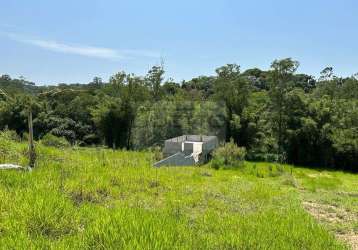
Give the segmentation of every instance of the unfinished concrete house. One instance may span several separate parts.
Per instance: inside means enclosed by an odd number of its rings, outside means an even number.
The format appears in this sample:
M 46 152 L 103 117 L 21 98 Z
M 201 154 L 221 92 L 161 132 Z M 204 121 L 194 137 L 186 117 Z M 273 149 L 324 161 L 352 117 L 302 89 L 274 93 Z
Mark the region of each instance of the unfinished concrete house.
M 204 163 L 209 159 L 210 155 L 214 149 L 218 146 L 218 139 L 216 136 L 194 135 L 184 135 L 182 136 L 176 137 L 165 141 L 163 153 L 164 159 L 154 164 L 155 167 L 166 166 L 189 166 Z

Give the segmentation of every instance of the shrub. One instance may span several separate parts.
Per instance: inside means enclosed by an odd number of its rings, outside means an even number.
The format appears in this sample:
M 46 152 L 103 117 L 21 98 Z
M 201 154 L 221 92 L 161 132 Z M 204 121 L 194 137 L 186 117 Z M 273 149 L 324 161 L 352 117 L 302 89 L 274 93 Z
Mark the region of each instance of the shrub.
M 42 144 L 46 146 L 48 146 L 62 148 L 70 146 L 70 143 L 63 137 L 58 137 L 54 135 L 49 133 L 50 134 L 46 134 L 41 140 Z
M 282 185 L 283 184 L 289 186 L 291 186 L 297 188 L 298 186 L 298 184 L 295 178 L 290 174 L 285 174 L 283 177 Z
M 246 149 L 243 147 L 238 147 L 231 139 L 231 141 L 227 143 L 221 147 L 217 148 L 214 152 L 213 157 L 211 164 L 212 168 L 219 169 L 221 166 L 226 167 L 239 167 L 243 165 L 245 159 L 246 153 Z
M 6 129 L 1 131 L 0 132 L 0 136 L 1 140 L 7 140 L 16 141 L 20 141 L 20 139 L 16 132 L 16 131 Z
M 19 164 L 22 160 L 22 156 L 26 155 L 25 154 L 23 155 L 18 152 L 22 149 L 20 149 L 18 144 L 15 142 L 19 141 L 19 138 L 15 131 L 11 131 L 6 129 L 7 130 L 0 131 L 0 163 L 6 163 L 4 162 L 10 163 L 8 162 Z
M 151 147 L 149 150 L 152 154 L 153 159 L 155 162 L 160 160 L 163 159 L 163 155 L 162 150 L 159 146 L 154 146 L 156 147 Z

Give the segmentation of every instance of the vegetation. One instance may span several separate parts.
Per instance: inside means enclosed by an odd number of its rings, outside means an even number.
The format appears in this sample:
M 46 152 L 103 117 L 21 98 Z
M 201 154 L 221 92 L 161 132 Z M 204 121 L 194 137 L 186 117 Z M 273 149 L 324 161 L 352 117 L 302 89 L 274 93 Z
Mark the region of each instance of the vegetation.
M 163 66 L 155 66 L 144 76 L 137 76 L 123 72 L 116 73 L 106 83 L 96 76 L 90 84 L 60 84 L 56 86 L 38 86 L 23 79 L 13 79 L 7 75 L 0 76 L 0 129 L 8 128 L 15 131 L 22 138 L 27 129 L 27 109 L 30 104 L 34 117 L 34 131 L 36 139 L 40 139 L 49 133 L 59 137 L 63 137 L 72 144 L 85 146 L 94 145 L 105 145 L 110 148 L 143 149 L 162 145 L 164 139 L 184 134 L 207 134 L 219 136 L 220 140 L 228 142 L 232 138 L 237 145 L 246 148 L 248 160 L 282 162 L 300 165 L 357 171 L 358 153 L 358 81 L 356 76 L 345 78 L 335 76 L 332 68 L 328 67 L 322 71 L 318 79 L 302 73 L 296 73 L 299 63 L 291 59 L 274 60 L 269 70 L 251 69 L 242 72 L 237 64 L 229 64 L 216 69 L 216 76 L 202 76 L 179 83 L 165 77 L 165 72 Z
M 356 75 L 346 78 L 335 76 L 332 68 L 328 67 L 323 70 L 319 79 L 297 72 L 300 63 L 289 58 L 274 61 L 269 70 L 251 69 L 242 72 L 238 65 L 230 64 L 217 68 L 215 76 L 202 76 L 179 83 L 165 77 L 163 66 L 154 66 L 144 77 L 122 72 L 116 73 L 106 83 L 96 76 L 90 84 L 60 84 L 56 86 L 38 86 L 23 79 L 13 79 L 7 75 L 0 76 L 0 139 L 0 163 L 14 163 L 24 166 L 28 164 L 27 145 L 27 115 L 30 108 L 33 112 L 37 155 L 36 170 L 31 172 L 0 171 L 0 248 L 9 249 L 238 249 L 344 249 L 357 246 L 358 186 L 356 175 L 338 171 L 358 171 L 358 79 Z M 162 140 L 183 134 L 200 134 L 217 135 L 224 144 L 214 152 L 212 161 L 208 166 L 177 168 L 152 168 L 153 163 L 161 158 Z M 296 166 L 316 166 L 317 170 L 301 168 Z
M 243 166 L 246 154 L 246 150 L 247 149 L 238 147 L 231 139 L 231 141 L 216 149 L 213 154 L 213 158 L 211 162 L 211 166 L 216 169 L 219 169 L 220 167 L 231 168 L 241 167 Z
M 358 216 L 357 198 L 358 188 L 356 175 L 340 172 L 312 170 L 277 164 L 247 162 L 242 168 L 222 170 L 215 170 L 209 167 L 151 168 L 156 153 L 113 150 L 98 147 L 94 148 L 75 147 L 69 148 L 48 147 L 39 142 L 36 146 L 38 153 L 37 167 L 31 172 L 0 171 L 0 248 L 5 249 L 345 249 L 349 248 L 341 239 L 346 240 L 349 235 L 358 233 L 357 214 Z M 26 159 L 27 144 L 15 138 L 13 133 L 7 131 L 0 134 L 0 162 L 23 163 Z M 312 216 L 317 209 L 327 209 L 327 213 L 336 214 L 337 220 L 317 220 Z
M 70 146 L 69 142 L 63 137 L 58 137 L 54 135 L 50 134 L 46 134 L 41 140 L 41 143 L 46 146 L 62 148 L 60 147 L 66 147 Z

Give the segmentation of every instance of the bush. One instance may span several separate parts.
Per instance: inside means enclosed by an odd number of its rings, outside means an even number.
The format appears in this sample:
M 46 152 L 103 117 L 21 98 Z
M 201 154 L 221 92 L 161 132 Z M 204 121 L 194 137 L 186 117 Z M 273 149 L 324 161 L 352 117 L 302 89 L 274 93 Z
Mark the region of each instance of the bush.
M 163 159 L 163 155 L 162 150 L 159 146 L 157 146 L 149 148 L 149 150 L 152 154 L 153 160 L 156 162 L 162 159 Z
M 238 147 L 232 140 L 228 143 L 227 143 L 223 146 L 218 148 L 214 151 L 213 158 L 211 164 L 212 168 L 218 169 L 221 167 L 231 167 L 229 168 L 237 167 L 241 167 L 243 164 L 245 159 L 246 153 L 246 149 L 243 147 Z
M 52 134 L 46 134 L 41 140 L 42 144 L 46 146 L 56 147 L 58 148 L 62 148 L 70 146 L 70 143 L 63 137 L 58 137 Z
M 3 140 L 16 141 L 20 141 L 20 137 L 17 135 L 16 131 L 6 129 L 1 131 L 0 132 L 0 139 Z
M 0 163 L 12 163 L 20 165 L 24 162 L 24 159 L 26 161 L 27 156 L 26 158 L 27 153 L 26 146 L 17 143 L 20 139 L 18 135 L 17 135 L 15 131 L 11 131 L 6 129 L 7 130 L 0 131 Z

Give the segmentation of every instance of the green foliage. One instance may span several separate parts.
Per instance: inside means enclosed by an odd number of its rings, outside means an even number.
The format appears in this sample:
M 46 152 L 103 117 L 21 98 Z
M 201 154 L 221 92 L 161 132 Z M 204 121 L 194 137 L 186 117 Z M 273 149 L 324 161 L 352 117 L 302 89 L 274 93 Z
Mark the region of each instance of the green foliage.
M 43 145 L 53 147 L 62 148 L 69 147 L 70 145 L 70 143 L 63 137 L 58 137 L 52 134 L 49 133 L 42 137 L 41 142 Z
M 162 148 L 158 146 L 154 147 L 151 147 L 150 150 L 151 154 L 152 152 L 153 158 L 153 162 L 156 162 L 162 159 L 163 159 L 163 157 Z
M 24 92 L 33 93 L 39 92 L 37 88 L 36 88 L 34 83 L 26 80 L 22 77 L 18 79 L 13 79 L 8 75 L 5 74 L 0 76 L 0 101 L 1 99 L 3 94 L 12 96 L 15 94 L 20 94 Z
M 162 146 L 165 139 L 185 134 L 198 134 L 217 135 L 221 141 L 229 141 L 232 137 L 237 146 L 247 148 L 247 159 L 259 161 L 284 162 L 294 164 L 357 171 L 358 153 L 358 112 L 358 82 L 357 75 L 344 78 L 335 75 L 332 67 L 324 68 L 318 81 L 308 74 L 296 73 L 299 63 L 289 58 L 274 61 L 268 71 L 255 68 L 241 72 L 238 64 L 228 64 L 218 68 L 215 76 L 200 76 L 180 83 L 166 77 L 163 65 L 152 67 L 145 76 L 138 76 L 121 71 L 113 75 L 107 82 L 97 77 L 88 84 L 60 84 L 56 86 L 36 86 L 23 78 L 13 79 L 7 75 L 0 76 L 0 128 L 14 130 L 22 139 L 28 130 L 27 117 L 30 105 L 33 115 L 35 140 L 49 133 L 61 137 L 65 137 L 70 143 L 83 146 L 90 145 L 105 145 L 111 148 L 142 149 L 155 146 Z
M 153 66 L 149 71 L 146 77 L 146 82 L 149 87 L 149 88 L 152 93 L 152 97 L 154 101 L 155 102 L 160 101 L 161 97 L 162 99 L 163 91 L 161 85 L 163 80 L 163 76 L 165 72 L 162 66 Z
M 305 188 L 313 192 L 317 192 L 319 190 L 335 190 L 341 186 L 342 185 L 342 181 L 340 179 L 325 173 L 321 173 L 319 174 L 315 174 L 307 176 L 302 182 Z
M 130 139 L 130 135 L 132 127 L 132 123 L 134 118 L 134 111 L 132 106 L 128 103 L 124 103 L 119 99 L 112 98 L 107 100 L 107 101 L 97 105 L 95 109 L 94 108 L 92 112 L 93 120 L 96 126 L 100 133 L 104 138 L 105 144 L 110 147 L 117 148 L 122 148 L 126 147 L 129 148 Z
M 30 104 L 30 100 L 28 96 L 21 95 L 19 96 L 15 96 L 14 98 L 8 99 L 5 101 L 0 101 L 0 130 L 5 129 L 15 130 L 20 136 L 27 128 L 27 121 L 28 111 Z M 35 116 L 38 111 L 38 105 L 34 105 L 33 110 Z
M 214 96 L 217 101 L 225 105 L 227 117 L 226 122 L 226 138 L 227 142 L 232 137 L 237 143 L 239 139 L 237 132 L 238 125 L 237 124 L 237 117 L 240 117 L 244 109 L 247 105 L 249 96 L 251 91 L 248 79 L 240 74 L 240 66 L 236 64 L 229 64 L 216 69 L 217 77 L 214 83 Z
M 288 178 L 290 175 L 293 179 L 290 167 L 283 165 L 282 165 L 275 163 L 268 163 L 260 162 L 262 163 L 253 162 L 255 163 L 247 162 L 246 161 L 244 168 L 241 168 L 241 169 L 243 173 L 258 177 L 259 178 L 267 178 L 284 177 L 282 182 L 285 182 Z
M 144 149 L 153 146 L 161 146 L 166 139 L 185 134 L 216 134 L 220 137 L 224 137 L 223 129 L 225 116 L 225 110 L 214 102 L 191 102 L 180 99 L 158 102 L 152 103 L 146 103 L 139 108 L 136 117 L 133 133 L 133 145 L 135 149 Z
M 24 202 L 24 206 L 27 206 L 23 213 L 26 231 L 34 238 L 41 237 L 53 239 L 58 239 L 77 232 L 79 228 L 78 214 L 73 205 L 65 196 L 61 196 L 57 193 L 48 194 L 46 190 L 40 190 L 40 192 L 44 192 L 48 195 L 39 193 L 39 196 L 26 196 Z
M 3 163 L 8 163 L 17 164 L 21 166 L 26 166 L 28 161 L 27 158 L 27 146 L 23 144 L 19 144 L 20 139 L 18 135 L 17 135 L 15 131 L 5 130 L 4 131 L 0 131 L 0 164 Z
M 245 157 L 246 155 L 246 149 L 242 147 L 238 147 L 231 139 L 231 141 L 216 149 L 213 154 L 213 158 L 211 162 L 211 166 L 216 169 L 218 169 L 221 167 L 229 168 L 233 168 L 242 167 L 244 164 Z
M 240 118 L 240 139 L 239 143 L 247 148 L 248 152 L 247 158 L 251 160 L 260 161 L 268 161 L 272 162 L 278 160 L 277 148 L 277 144 L 272 127 L 270 122 L 272 118 L 268 108 L 269 106 L 269 100 L 267 92 L 256 92 L 251 95 L 249 101 L 249 105 L 245 108 L 241 117 Z
M 4 130 L 0 131 L 0 137 L 3 142 L 14 141 L 20 141 L 20 138 L 16 132 L 16 131 L 5 129 L 7 130 Z
M 276 60 L 271 64 L 270 81 L 270 87 L 269 94 L 270 98 L 271 120 L 273 130 L 276 134 L 278 146 L 278 152 L 276 153 L 283 154 L 284 135 L 286 127 L 287 121 L 287 116 L 285 112 L 285 108 L 287 107 L 287 94 L 293 87 L 293 80 L 292 80 L 294 72 L 296 71 L 299 65 L 298 61 L 294 61 L 290 58 L 280 60 Z

